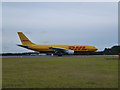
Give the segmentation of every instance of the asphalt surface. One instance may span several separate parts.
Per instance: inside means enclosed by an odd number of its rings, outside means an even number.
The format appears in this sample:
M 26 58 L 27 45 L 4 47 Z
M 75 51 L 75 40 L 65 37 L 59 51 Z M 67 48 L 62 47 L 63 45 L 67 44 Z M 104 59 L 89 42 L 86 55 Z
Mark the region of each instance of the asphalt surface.
M 31 55 L 27 56 L 23 55 L 25 56 L 0 56 L 0 58 L 7 58 L 20 57 L 18 58 L 27 57 L 91 57 L 102 56 L 100 57 L 105 56 L 119 56 L 117 55 L 65 55 L 61 56 L 53 55 L 55 56 L 45 55 L 41 55 L 29 56 Z

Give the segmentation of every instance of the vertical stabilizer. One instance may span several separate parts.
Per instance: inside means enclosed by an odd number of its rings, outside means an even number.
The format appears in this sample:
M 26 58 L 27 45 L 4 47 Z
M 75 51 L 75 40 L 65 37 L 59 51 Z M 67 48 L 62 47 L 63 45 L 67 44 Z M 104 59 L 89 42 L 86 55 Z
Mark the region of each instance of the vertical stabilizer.
M 22 45 L 36 45 L 30 41 L 22 32 L 18 32 L 19 37 L 21 41 Z

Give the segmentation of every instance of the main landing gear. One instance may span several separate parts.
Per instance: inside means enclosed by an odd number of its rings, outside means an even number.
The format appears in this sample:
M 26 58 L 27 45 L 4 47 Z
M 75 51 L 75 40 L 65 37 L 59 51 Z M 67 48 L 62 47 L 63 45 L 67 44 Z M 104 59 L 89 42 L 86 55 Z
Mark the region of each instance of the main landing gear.
M 51 56 L 56 56 L 54 55 L 61 56 L 64 54 L 58 53 L 53 54 L 52 52 Z

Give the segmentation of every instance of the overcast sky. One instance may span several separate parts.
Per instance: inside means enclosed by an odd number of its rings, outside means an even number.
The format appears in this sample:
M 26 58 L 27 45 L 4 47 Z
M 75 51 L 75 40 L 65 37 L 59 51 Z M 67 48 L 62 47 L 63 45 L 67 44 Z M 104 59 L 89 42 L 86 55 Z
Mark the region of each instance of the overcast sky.
M 2 36 L 3 40 L 4 41 L 0 41 L 4 45 L 2 46 L 3 52 L 25 52 L 30 51 L 17 46 L 15 45 L 17 44 L 21 44 L 21 43 L 18 37 L 17 32 L 20 31 L 24 33 L 30 40 L 37 44 L 80 44 L 92 45 L 96 47 L 100 50 L 104 50 L 105 47 L 111 47 L 118 44 L 118 3 L 116 2 L 87 2 L 75 2 L 77 3 L 69 2 L 57 2 L 59 3 L 51 2 L 44 2 L 46 3 L 40 2 L 16 2 L 18 3 L 12 2 L 4 2 L 2 5 Z

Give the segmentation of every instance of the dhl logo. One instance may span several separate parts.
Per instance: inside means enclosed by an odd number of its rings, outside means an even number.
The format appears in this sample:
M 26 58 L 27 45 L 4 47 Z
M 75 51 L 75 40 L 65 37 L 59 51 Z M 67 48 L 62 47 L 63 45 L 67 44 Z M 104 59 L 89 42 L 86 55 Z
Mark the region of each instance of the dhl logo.
M 28 40 L 21 40 L 24 41 L 30 41 Z
M 86 46 L 69 46 L 68 49 L 75 50 L 86 50 L 85 47 Z

